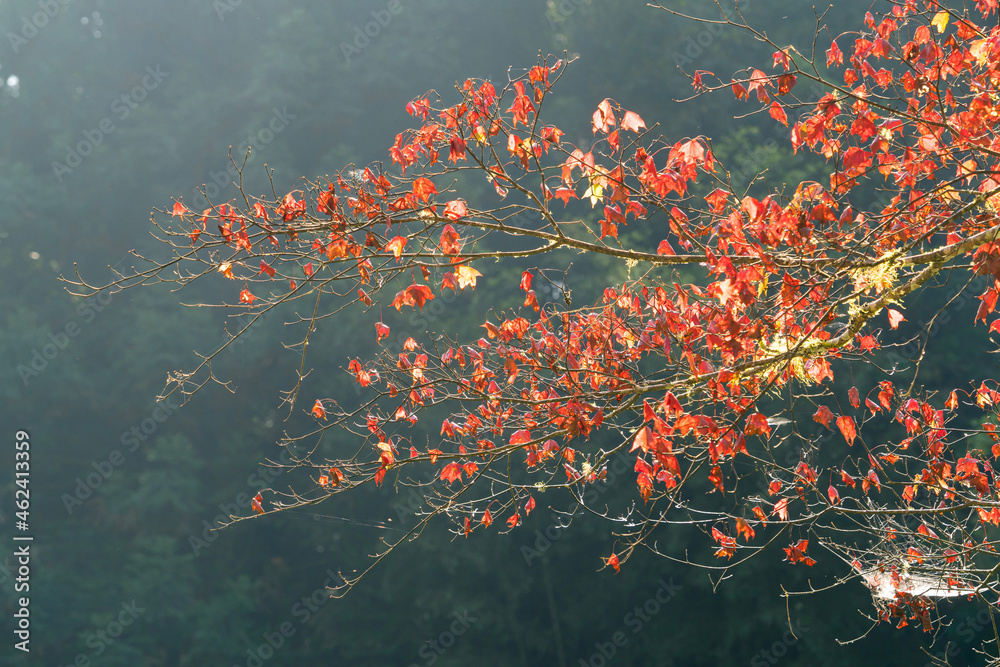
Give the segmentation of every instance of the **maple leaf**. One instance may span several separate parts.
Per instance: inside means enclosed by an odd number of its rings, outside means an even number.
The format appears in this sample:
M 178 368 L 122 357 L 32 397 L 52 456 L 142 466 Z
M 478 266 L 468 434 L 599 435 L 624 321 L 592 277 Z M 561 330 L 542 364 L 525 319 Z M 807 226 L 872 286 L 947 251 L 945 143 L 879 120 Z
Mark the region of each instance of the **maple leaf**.
M 433 183 L 427 177 L 419 177 L 414 180 L 412 187 L 413 195 L 417 197 L 420 201 L 427 202 L 433 194 L 437 194 L 437 191 Z
M 621 124 L 622 129 L 637 132 L 641 129 L 646 127 L 646 125 L 639 115 L 631 111 L 626 111 L 622 119 Z
M 931 21 L 931 25 L 936 29 L 939 34 L 944 32 L 949 22 L 949 15 L 947 11 L 940 11 L 936 13 Z
M 616 573 L 620 572 L 620 564 L 618 556 L 613 553 L 605 559 L 606 566 L 610 566 L 613 567 Z
M 392 252 L 396 259 L 399 259 L 407 242 L 407 238 L 400 236 L 396 236 L 386 244 L 384 250 Z
M 890 326 L 894 329 L 898 328 L 900 322 L 905 321 L 905 319 L 902 314 L 898 311 L 893 309 L 887 309 L 888 319 L 889 317 Z
M 848 392 L 850 402 L 852 406 L 856 409 L 860 406 L 860 400 L 859 393 L 856 387 L 852 386 Z
M 788 498 L 781 498 L 775 505 L 772 514 L 778 515 L 779 519 L 783 521 L 787 521 L 789 516 L 788 509 Z
M 839 429 L 850 447 L 856 438 L 856 426 L 854 420 L 850 417 L 845 415 L 837 418 L 836 422 Z
M 251 507 L 254 512 L 259 515 L 264 513 L 264 510 L 262 506 L 262 495 L 259 491 L 253 498 L 251 502 Z
M 275 275 L 275 270 L 262 259 L 260 262 L 260 269 L 259 273 L 266 273 L 269 277 L 273 278 Z
M 787 115 L 781 105 L 777 101 L 773 101 L 769 108 L 769 115 L 776 120 L 786 126 L 788 125 Z
M 742 535 L 745 540 L 749 542 L 755 537 L 755 532 L 747 521 L 742 518 L 735 518 L 736 528 L 737 535 Z
M 312 415 L 316 418 L 326 420 L 326 411 L 321 401 L 317 399 L 311 411 Z
M 610 103 L 610 99 L 604 99 L 592 116 L 593 132 L 595 134 L 599 131 L 606 134 L 616 123 L 615 116 Z
M 401 311 L 402 306 L 416 306 L 422 310 L 422 308 L 425 302 L 434 298 L 434 296 L 429 286 L 416 283 L 399 292 L 395 297 L 392 304 L 396 309 Z
M 176 201 L 172 208 L 171 212 L 171 216 L 184 216 L 188 214 L 192 213 L 182 202 Z
M 454 227 L 449 224 L 442 229 L 442 231 L 439 245 L 443 253 L 449 255 L 454 255 L 459 253 L 461 249 L 460 237 Z
M 251 306 L 256 298 L 248 289 L 244 288 L 239 294 L 239 298 L 241 303 L 245 303 Z
M 457 462 L 452 462 L 445 466 L 440 473 L 440 479 L 453 483 L 461 480 L 462 468 Z
M 475 288 L 477 278 L 482 275 L 480 272 L 473 268 L 465 265 L 462 265 L 455 268 L 454 271 L 458 287 L 462 289 L 466 287 Z
M 813 416 L 814 421 L 822 424 L 826 427 L 829 428 L 830 421 L 833 421 L 834 415 L 830 409 L 826 406 L 820 406 L 817 411 Z
M 375 323 L 375 325 L 377 336 L 377 341 L 375 342 L 379 342 L 384 338 L 388 337 L 390 333 L 390 328 L 382 322 Z
M 513 433 L 510 439 L 510 445 L 515 446 L 522 445 L 530 442 L 532 439 L 530 431 L 521 429 Z
M 465 200 L 459 199 L 447 202 L 444 212 L 444 217 L 454 220 L 458 220 L 463 217 L 465 217 L 468 213 Z

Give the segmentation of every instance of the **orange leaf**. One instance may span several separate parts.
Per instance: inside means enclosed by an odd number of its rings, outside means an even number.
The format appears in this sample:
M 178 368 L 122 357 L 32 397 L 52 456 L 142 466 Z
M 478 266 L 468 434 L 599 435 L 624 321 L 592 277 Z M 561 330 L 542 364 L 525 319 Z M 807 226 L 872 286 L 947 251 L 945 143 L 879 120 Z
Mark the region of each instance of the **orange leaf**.
M 524 429 L 516 431 L 511 437 L 509 444 L 513 446 L 525 444 L 531 441 L 531 435 L 529 431 Z
M 407 242 L 405 237 L 400 236 L 396 236 L 386 244 L 384 250 L 391 251 L 396 258 L 399 259 Z
M 253 499 L 252 498 L 251 506 L 254 512 L 259 515 L 264 513 L 264 510 L 262 506 L 262 495 L 259 491 Z
M 428 178 L 423 177 L 419 177 L 413 181 L 413 194 L 421 200 L 427 202 L 433 194 L 437 194 L 437 191 L 434 185 Z
M 324 407 L 319 399 L 317 399 L 311 411 L 312 415 L 316 418 L 326 420 L 326 412 Z
M 749 542 L 751 540 L 755 537 L 755 532 L 747 521 L 742 518 L 736 518 L 736 531 L 738 535 L 743 535 L 744 539 Z
M 838 417 L 836 422 L 838 427 L 842 433 L 849 446 L 852 445 L 856 437 L 856 426 L 853 418 L 845 415 L 845 416 Z
M 397 310 L 401 310 L 402 306 L 406 305 L 411 306 L 418 306 L 422 311 L 422 307 L 425 302 L 434 298 L 434 296 L 429 286 L 415 283 L 404 290 L 400 291 L 395 297 L 392 304 Z
M 770 105 L 769 112 L 774 119 L 786 126 L 788 125 L 787 115 L 779 103 L 776 101 Z
M 616 572 L 620 572 L 620 564 L 619 559 L 616 554 L 612 553 L 609 557 L 605 559 L 606 565 L 613 567 Z
M 895 329 L 898 328 L 900 322 L 905 320 L 904 316 L 899 311 L 892 309 L 887 309 L 887 312 L 891 328 Z
M 457 480 L 461 481 L 462 470 L 461 466 L 456 462 L 452 462 L 443 468 L 440 474 L 440 479 L 452 483 Z
M 826 406 L 820 406 L 817 411 L 813 416 L 814 421 L 820 423 L 829 428 L 829 424 L 834 416 L 831 410 Z

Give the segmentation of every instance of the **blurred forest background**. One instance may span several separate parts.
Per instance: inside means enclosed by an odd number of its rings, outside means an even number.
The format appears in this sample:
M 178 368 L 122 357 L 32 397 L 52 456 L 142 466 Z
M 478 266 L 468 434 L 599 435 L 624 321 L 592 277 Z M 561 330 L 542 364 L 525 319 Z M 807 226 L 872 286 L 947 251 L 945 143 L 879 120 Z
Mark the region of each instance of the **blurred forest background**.
M 285 513 L 208 534 L 218 514 L 248 514 L 247 497 L 282 480 L 263 480 L 259 462 L 278 455 L 275 440 L 310 423 L 302 405 L 287 421 L 277 395 L 292 379 L 295 355 L 281 347 L 283 323 L 272 317 L 225 354 L 216 371 L 233 380 L 236 394 L 210 385 L 186 405 L 154 402 L 167 376 L 226 340 L 227 312 L 176 305 L 220 298 L 220 294 L 140 290 L 83 300 L 69 295 L 58 277 L 79 269 L 93 283 L 109 277 L 108 265 L 129 265 L 129 249 L 156 255 L 148 213 L 181 198 L 192 210 L 206 207 L 197 188 L 207 186 L 216 204 L 237 197 L 226 167 L 253 145 L 244 178 L 249 192 L 271 192 L 263 165 L 273 169 L 278 195 L 345 166 L 384 159 L 395 135 L 414 122 L 404 111 L 405 102 L 434 88 L 448 99 L 453 84 L 475 76 L 505 82 L 508 67 L 530 68 L 540 52 L 579 56 L 549 99 L 546 117 L 586 150 L 592 141 L 590 114 L 608 96 L 638 113 L 670 140 L 707 134 L 717 155 L 744 186 L 766 167 L 760 189 L 822 176 L 823 160 L 790 151 L 788 130 L 765 115 L 733 119 L 751 109 L 725 93 L 678 105 L 693 90 L 676 66 L 728 75 L 748 65 L 771 71 L 771 53 L 744 33 L 681 20 L 639 2 L 595 0 L 293 0 L 0 0 L 0 352 L 3 438 L 9 444 L 18 428 L 30 431 L 32 447 L 32 653 L 27 657 L 12 649 L 13 447 L 0 466 L 0 533 L 8 539 L 0 557 L 0 612 L 5 620 L 0 664 L 79 665 L 673 665 L 838 665 L 925 664 L 927 656 L 953 641 L 951 664 L 967 664 L 987 628 L 973 606 L 948 605 L 957 621 L 937 638 L 881 625 L 863 641 L 840 646 L 869 629 L 870 595 L 861 584 L 784 600 L 781 591 L 821 588 L 847 569 L 831 557 L 810 570 L 783 565 L 780 549 L 770 550 L 715 587 L 707 572 L 641 553 L 617 574 L 598 570 L 611 545 L 606 524 L 585 515 L 559 530 L 553 512 L 568 507 L 568 498 L 544 498 L 525 524 L 507 536 L 483 533 L 457 540 L 439 523 L 394 555 L 343 600 L 327 600 L 323 589 L 337 572 L 364 568 L 387 532 L 414 525 L 412 498 L 391 488 L 346 494 L 310 513 Z M 471 337 L 494 300 L 517 290 L 518 269 L 495 265 L 473 295 L 394 322 L 393 335 L 430 329 Z M 347 404 L 357 397 L 342 370 L 348 357 L 374 353 L 372 325 L 345 317 L 315 342 L 310 362 L 319 392 Z M 922 381 L 956 387 L 994 358 L 966 353 L 974 307 L 957 300 L 933 338 Z M 748 20 L 780 41 L 809 45 L 818 23 L 809 3 L 751 0 L 740 3 Z M 570 286 L 584 296 L 625 276 L 623 267 L 574 263 Z M 871 0 L 838 0 L 819 44 L 859 23 Z M 710 541 L 682 531 L 663 535 L 662 550 L 710 561 Z M 907 304 L 907 325 L 917 332 L 949 295 L 942 289 Z M 638 496 L 630 465 L 606 497 Z M 717 19 L 708 1 L 667 0 L 670 6 Z

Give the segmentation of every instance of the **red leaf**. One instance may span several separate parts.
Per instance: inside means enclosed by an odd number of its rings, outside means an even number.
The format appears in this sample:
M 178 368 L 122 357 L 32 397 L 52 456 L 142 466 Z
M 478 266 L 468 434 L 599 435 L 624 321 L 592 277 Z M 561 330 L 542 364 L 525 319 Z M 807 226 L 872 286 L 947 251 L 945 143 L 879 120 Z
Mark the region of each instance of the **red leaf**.
M 457 220 L 467 215 L 467 209 L 465 201 L 461 199 L 457 199 L 448 202 L 445 207 L 444 213 L 444 217 L 448 218 L 452 220 Z
M 619 559 L 616 554 L 612 553 L 605 561 L 606 565 L 613 567 L 616 572 L 620 572 L 620 564 Z
M 192 212 L 179 201 L 176 201 L 172 208 L 171 213 L 172 216 L 183 216 Z
M 848 392 L 849 399 L 851 404 L 854 408 L 858 408 L 860 404 L 859 392 L 856 387 L 852 386 Z
M 829 428 L 830 421 L 834 419 L 834 415 L 830 409 L 826 406 L 820 406 L 817 411 L 813 416 L 814 421 L 822 424 L 826 427 Z
M 402 306 L 418 306 L 421 310 L 426 301 L 435 298 L 429 286 L 415 283 L 404 290 L 400 291 L 395 297 L 392 304 L 397 310 L 401 310 Z
M 508 518 L 507 523 L 510 528 L 514 527 L 520 523 L 520 518 L 518 514 L 515 514 Z
M 536 503 L 533 497 L 529 496 L 529 498 L 525 505 L 526 516 L 530 515 L 531 511 L 536 507 Z
M 433 183 L 427 177 L 419 177 L 414 180 L 412 188 L 414 195 L 422 201 L 427 202 L 431 196 L 438 193 Z
M 515 446 L 525 444 L 531 441 L 532 438 L 530 432 L 522 429 L 517 431 L 511 436 L 510 445 Z
M 392 252 L 395 257 L 399 259 L 407 242 L 406 238 L 401 236 L 396 236 L 386 244 L 384 250 Z
M 853 418 L 846 416 L 837 417 L 837 425 L 850 447 L 856 438 L 856 426 Z
M 253 498 L 251 503 L 251 507 L 255 513 L 259 515 L 264 513 L 264 510 L 262 506 L 262 495 L 259 491 Z
M 755 532 L 747 521 L 742 518 L 736 518 L 736 531 L 738 535 L 742 535 L 746 541 L 752 540 L 755 536 Z
M 324 407 L 319 399 L 317 399 L 311 411 L 312 415 L 316 418 L 326 420 L 326 412 Z
M 260 272 L 266 273 L 269 277 L 273 278 L 275 274 L 275 270 L 269 265 L 262 260 L 260 262 Z
M 770 106 L 769 111 L 770 115 L 776 120 L 786 126 L 788 125 L 787 115 L 781 106 L 776 100 Z
M 461 466 L 456 462 L 452 462 L 445 466 L 440 473 L 440 479 L 452 483 L 457 480 L 461 481 L 462 470 Z
M 382 322 L 375 323 L 375 325 L 377 336 L 377 342 L 379 342 L 384 338 L 388 337 L 390 333 L 390 328 Z

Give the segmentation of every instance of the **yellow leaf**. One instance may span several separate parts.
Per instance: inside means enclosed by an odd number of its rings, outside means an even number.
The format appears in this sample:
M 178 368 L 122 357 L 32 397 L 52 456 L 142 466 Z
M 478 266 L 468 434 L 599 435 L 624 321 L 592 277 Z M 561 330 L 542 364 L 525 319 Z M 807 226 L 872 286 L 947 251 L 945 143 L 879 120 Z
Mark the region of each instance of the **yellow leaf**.
M 949 21 L 949 14 L 945 11 L 939 11 L 934 17 L 931 22 L 931 23 L 936 29 L 939 34 L 943 33 Z
M 478 271 L 470 267 L 462 265 L 455 268 L 454 272 L 459 287 L 463 289 L 467 286 L 475 288 L 477 278 L 483 275 Z
M 232 273 L 232 265 L 228 262 L 220 264 L 217 270 L 218 272 L 223 273 L 223 275 L 230 279 L 235 279 Z

